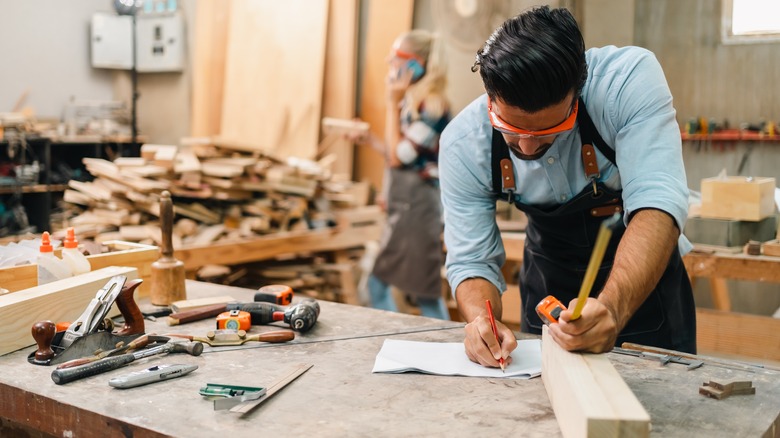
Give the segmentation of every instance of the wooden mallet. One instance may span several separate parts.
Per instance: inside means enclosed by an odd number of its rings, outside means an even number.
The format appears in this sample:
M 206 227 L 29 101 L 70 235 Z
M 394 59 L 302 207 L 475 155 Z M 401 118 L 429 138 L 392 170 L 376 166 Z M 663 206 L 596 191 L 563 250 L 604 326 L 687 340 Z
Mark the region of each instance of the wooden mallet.
M 172 241 L 173 217 L 173 206 L 169 191 L 163 191 L 160 200 L 160 222 L 162 238 L 161 257 L 151 265 L 152 272 L 151 281 L 151 290 L 150 297 L 153 305 L 167 306 L 176 301 L 186 299 L 184 263 L 175 259 Z

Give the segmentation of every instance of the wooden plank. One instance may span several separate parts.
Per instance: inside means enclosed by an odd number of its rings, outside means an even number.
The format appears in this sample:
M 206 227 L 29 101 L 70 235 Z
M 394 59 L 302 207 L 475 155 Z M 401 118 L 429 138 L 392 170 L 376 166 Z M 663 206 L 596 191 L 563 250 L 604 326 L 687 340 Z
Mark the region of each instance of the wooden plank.
M 328 13 L 327 36 L 324 70 L 324 84 L 322 108 L 322 117 L 333 117 L 347 119 L 351 119 L 355 116 L 356 108 L 356 91 L 358 24 L 358 0 L 330 0 L 330 7 Z M 351 178 L 353 171 L 353 144 L 340 137 L 330 145 L 328 150 L 339 157 L 333 164 L 333 172 L 347 174 Z
M 26 265 L 0 268 L 0 287 L 6 289 L 11 292 L 19 291 L 25 289 L 37 286 L 37 264 Z
M 710 290 L 714 307 L 718 310 L 727 311 L 731 311 L 731 302 L 727 282 L 725 278 L 714 277 L 710 277 Z
M 269 259 L 280 255 L 307 252 L 329 251 L 363 246 L 366 241 L 379 239 L 383 226 L 378 224 L 356 228 L 331 228 L 313 231 L 298 231 L 276 234 L 253 239 L 199 246 L 192 246 L 175 251 L 175 257 L 183 262 L 187 271 L 196 270 L 200 267 L 209 264 L 224 264 L 228 265 Z
M 370 124 L 372 133 L 384 139 L 386 109 L 385 98 L 385 80 L 387 73 L 386 58 L 395 39 L 402 33 L 411 29 L 414 6 L 414 0 L 399 0 L 397 1 L 376 1 L 368 2 L 367 20 L 364 52 L 365 56 L 361 95 L 361 109 L 360 118 Z M 369 147 L 361 147 L 356 150 L 356 181 L 369 180 L 374 187 L 381 188 L 383 180 L 384 157 Z
M 692 252 L 683 257 L 687 271 L 691 277 L 717 277 L 741 280 L 764 282 L 780 282 L 780 257 L 758 256 L 752 256 L 741 254 L 733 254 L 717 253 L 713 254 Z
M 780 319 L 764 316 L 730 312 L 698 308 L 696 312 L 697 324 L 697 343 L 699 351 L 703 353 L 714 353 L 780 361 Z
M 780 257 L 780 240 L 774 239 L 763 243 L 762 248 L 762 254 L 767 256 Z
M 231 6 L 220 137 L 230 141 L 248 143 L 258 150 L 282 157 L 294 156 L 312 159 L 316 152 L 321 112 L 328 4 L 327 0 L 290 0 L 282 2 L 234 0 Z
M 543 327 L 542 344 L 542 379 L 564 437 L 645 437 L 649 435 L 650 417 L 610 362 L 606 355 L 571 353 L 560 347 L 549 334 L 547 327 Z
M 197 0 L 194 28 L 194 41 L 191 48 L 193 52 L 192 69 L 192 97 L 191 136 L 211 136 L 219 134 L 221 129 L 222 107 L 224 95 L 224 79 L 226 60 L 228 32 L 231 1 Z
M 31 328 L 34 323 L 42 320 L 63 321 L 72 321 L 79 317 L 95 294 L 112 276 L 125 275 L 129 279 L 139 278 L 136 268 L 114 266 L 101 269 L 77 276 L 23 290 L 15 293 L 0 296 L 0 319 L 3 323 L 3 330 L 0 330 L 0 355 L 36 344 L 31 335 Z

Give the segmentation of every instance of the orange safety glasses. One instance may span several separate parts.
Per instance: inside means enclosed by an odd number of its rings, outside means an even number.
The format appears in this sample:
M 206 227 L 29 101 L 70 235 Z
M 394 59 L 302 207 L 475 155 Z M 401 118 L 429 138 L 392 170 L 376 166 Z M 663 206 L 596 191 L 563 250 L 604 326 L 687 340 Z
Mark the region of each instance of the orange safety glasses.
M 488 97 L 488 113 L 491 124 L 496 130 L 504 134 L 515 137 L 526 138 L 545 137 L 558 135 L 573 129 L 575 123 L 577 118 L 578 110 L 578 100 L 575 101 L 568 117 L 561 123 L 556 126 L 542 130 L 536 131 L 531 131 L 516 127 L 503 120 L 492 111 L 492 101 Z
M 399 58 L 407 60 L 416 60 L 419 64 L 424 64 L 424 60 L 421 57 L 410 52 L 405 51 L 398 49 L 394 49 L 394 55 Z

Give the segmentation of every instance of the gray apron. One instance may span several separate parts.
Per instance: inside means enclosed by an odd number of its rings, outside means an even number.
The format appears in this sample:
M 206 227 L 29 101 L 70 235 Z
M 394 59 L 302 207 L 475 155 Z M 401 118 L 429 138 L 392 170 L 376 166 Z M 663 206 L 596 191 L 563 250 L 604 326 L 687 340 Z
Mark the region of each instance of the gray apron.
M 442 227 L 439 189 L 431 183 L 424 180 L 416 169 L 390 168 L 386 183 L 389 188 L 387 192 L 387 222 L 380 243 L 381 250 L 376 260 L 372 274 L 384 282 L 396 287 L 411 297 L 420 298 L 438 298 L 442 296 L 441 270 L 443 259 L 441 237 Z

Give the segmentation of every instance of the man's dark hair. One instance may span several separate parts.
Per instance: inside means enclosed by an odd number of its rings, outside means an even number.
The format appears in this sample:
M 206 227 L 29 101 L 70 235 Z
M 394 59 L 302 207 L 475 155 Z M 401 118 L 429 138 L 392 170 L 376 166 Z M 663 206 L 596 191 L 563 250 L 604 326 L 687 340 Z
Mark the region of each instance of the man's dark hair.
M 506 104 L 520 108 L 528 112 L 535 112 L 561 102 L 569 92 L 574 91 L 578 97 L 587 77 L 584 42 L 576 21 L 566 8 L 550 9 L 547 5 L 527 10 L 503 23 L 491 36 L 477 55 L 473 70 L 479 69 L 486 91 L 492 99 L 499 98 Z

